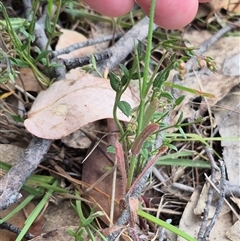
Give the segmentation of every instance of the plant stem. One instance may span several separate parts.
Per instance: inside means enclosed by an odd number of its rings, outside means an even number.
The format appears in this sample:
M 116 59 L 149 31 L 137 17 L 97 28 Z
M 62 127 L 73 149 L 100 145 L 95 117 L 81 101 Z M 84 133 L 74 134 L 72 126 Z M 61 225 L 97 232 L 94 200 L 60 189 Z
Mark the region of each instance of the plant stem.
M 155 4 L 156 6 L 156 0 L 152 0 L 151 3 L 149 19 L 149 26 L 148 33 L 147 46 L 145 60 L 145 65 L 143 79 L 141 86 L 140 97 L 140 106 L 138 120 L 138 124 L 137 135 L 139 135 L 142 130 L 143 117 L 145 108 L 146 96 L 147 96 L 149 87 L 147 86 L 149 85 L 148 80 L 148 68 L 149 70 L 151 52 L 152 44 L 153 27 Z
M 134 173 L 137 160 L 136 156 L 132 155 L 130 158 L 130 166 L 128 175 L 127 184 L 127 192 L 128 190 L 131 186 Z

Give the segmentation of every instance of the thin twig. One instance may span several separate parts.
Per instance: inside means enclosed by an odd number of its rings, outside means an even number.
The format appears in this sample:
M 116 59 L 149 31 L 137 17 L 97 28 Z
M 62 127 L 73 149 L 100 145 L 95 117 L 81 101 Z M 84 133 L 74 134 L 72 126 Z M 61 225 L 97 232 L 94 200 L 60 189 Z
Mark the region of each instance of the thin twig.
M 21 234 L 19 233 L 23 230 L 7 222 L 2 222 L 4 223 L 0 224 L 0 229 L 5 229 L 16 234 Z M 24 236 L 25 239 L 29 240 L 34 238 L 35 237 L 34 235 L 30 233 L 26 233 Z
M 226 203 L 232 212 L 239 221 L 240 221 L 240 217 L 238 213 L 237 212 L 227 200 L 228 199 L 224 198 L 225 203 Z M 204 174 L 206 179 L 211 185 L 215 190 L 216 191 L 220 194 L 220 191 L 219 190 L 216 186 L 209 178 L 206 174 Z
M 203 220 L 198 234 L 198 239 L 201 239 L 204 235 L 206 229 L 208 218 L 209 213 L 209 209 L 211 204 L 214 192 L 214 189 L 210 186 L 209 188 L 207 200 L 204 210 Z M 220 170 L 219 169 L 215 162 L 213 157 L 212 155 L 212 151 L 211 149 L 205 146 L 204 148 L 207 154 L 208 158 L 210 162 L 211 168 L 211 180 L 214 184 L 216 177 L 216 171 Z M 195 124 L 192 125 L 194 132 L 200 136 L 202 136 L 201 135 L 197 128 Z M 190 120 L 189 118 L 189 122 L 193 122 Z
M 80 58 L 68 59 L 63 59 L 63 62 L 67 70 L 68 71 L 72 69 L 74 69 L 78 67 L 82 67 L 83 66 L 91 63 L 92 61 L 92 56 L 95 58 L 96 62 L 100 62 L 109 59 L 112 55 L 113 54 L 109 51 L 105 51 L 100 53 L 96 53 L 94 54 L 89 56 L 85 56 Z
M 221 173 L 220 188 L 220 195 L 215 212 L 213 217 L 210 223 L 206 229 L 203 239 L 208 240 L 210 233 L 217 220 L 218 217 L 221 211 L 224 201 L 226 189 L 226 176 L 225 167 L 223 161 L 220 161 L 219 159 Z
M 68 54 L 73 51 L 84 47 L 93 45 L 104 42 L 109 41 L 113 39 L 116 39 L 122 36 L 122 33 L 116 33 L 114 36 L 112 35 L 105 36 L 100 38 L 93 39 L 89 39 L 86 41 L 74 44 L 69 46 L 69 47 L 54 51 L 49 55 L 50 60 L 51 59 L 63 54 Z

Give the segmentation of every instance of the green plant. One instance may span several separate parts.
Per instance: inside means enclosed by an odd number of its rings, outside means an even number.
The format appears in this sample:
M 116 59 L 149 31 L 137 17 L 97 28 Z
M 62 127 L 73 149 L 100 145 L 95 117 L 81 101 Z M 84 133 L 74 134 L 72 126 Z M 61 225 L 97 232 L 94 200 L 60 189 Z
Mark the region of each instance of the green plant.
M 194 162 L 190 159 L 184 159 L 181 163 L 177 157 L 187 157 L 193 154 L 180 151 L 172 144 L 175 141 L 199 141 L 207 145 L 207 139 L 199 138 L 199 136 L 185 133 L 183 127 L 190 124 L 182 124 L 182 114 L 173 126 L 171 126 L 163 121 L 169 116 L 170 112 L 183 101 L 184 95 L 176 98 L 166 88 L 170 87 L 204 96 L 211 97 L 210 93 L 201 93 L 195 90 L 168 82 L 167 79 L 172 69 L 178 69 L 181 75 L 185 74 L 184 62 L 190 57 L 194 55 L 193 50 L 177 46 L 176 39 L 165 40 L 161 44 L 164 50 L 162 57 L 158 63 L 151 59 L 151 54 L 157 46 L 153 48 L 152 46 L 154 6 L 157 0 L 153 0 L 150 13 L 149 30 L 146 53 L 143 55 L 143 45 L 140 41 L 135 49 L 135 57 L 131 68 L 127 69 L 124 65 L 119 65 L 122 72 L 120 77 L 112 72 L 109 74 L 111 86 L 116 93 L 116 97 L 113 112 L 114 119 L 118 126 L 120 134 L 118 149 L 116 145 L 115 148 L 116 155 L 122 146 L 122 155 L 120 159 L 119 166 L 122 170 L 123 182 L 124 194 L 128 194 L 134 187 L 140 179 L 154 163 L 161 165 L 177 165 L 202 168 L 208 168 L 211 166 L 202 160 Z M 35 17 L 29 20 L 21 19 L 10 19 L 7 15 L 4 7 L 0 2 L 0 8 L 6 20 L 0 21 L 0 25 L 5 33 L 13 40 L 13 48 L 1 52 L 0 60 L 6 62 L 6 67 L 0 77 L 0 82 L 4 82 L 9 79 L 13 81 L 16 74 L 14 67 L 31 67 L 38 80 L 45 85 L 49 85 L 50 81 L 39 71 L 36 65 L 41 64 L 49 69 L 57 64 L 49 61 L 47 57 L 50 52 L 48 48 L 52 39 L 59 35 L 55 29 L 63 3 L 60 1 L 56 1 L 57 9 L 55 14 L 53 7 L 53 1 L 48 1 L 48 8 L 46 20 L 46 30 L 48 37 L 48 41 L 45 50 L 36 49 L 37 57 L 33 58 L 30 53 L 31 45 L 35 39 L 34 35 Z M 21 208 L 35 196 L 41 196 L 45 190 L 48 190 L 36 210 L 29 218 L 24 229 L 17 240 L 21 239 L 26 231 L 50 197 L 54 191 L 65 191 L 57 187 L 57 182 L 55 179 L 40 181 L 38 176 L 32 176 L 23 188 L 30 193 L 29 197 L 19 206 L 17 210 Z M 94 212 L 94 207 L 86 219 L 83 213 L 81 201 L 77 200 L 76 205 L 71 204 L 79 216 L 80 224 L 77 231 L 69 231 L 70 235 L 74 236 L 76 240 L 84 240 L 83 234 L 86 233 L 93 240 L 95 240 L 94 232 L 97 232 L 104 240 L 104 238 L 94 226 L 92 221 L 102 213 Z M 140 104 L 136 109 L 132 109 L 129 103 L 121 100 L 121 96 L 133 81 L 138 81 Z M 180 230 L 146 213 L 139 208 L 138 215 L 143 217 L 165 228 L 188 240 L 193 241 L 194 239 Z M 101 20 L 112 24 L 112 20 L 96 15 L 90 14 L 85 11 L 74 10 L 71 1 L 68 5 L 70 10 L 65 11 L 69 13 L 97 21 Z M 119 122 L 117 115 L 117 109 L 119 109 L 127 116 L 132 116 L 132 120 L 126 128 L 123 124 Z M 180 134 L 167 134 L 163 132 L 171 127 L 177 128 Z M 155 140 L 157 135 L 162 135 L 163 146 L 159 147 L 155 145 Z M 186 55 L 177 60 L 174 50 L 180 50 L 185 51 Z M 177 152 L 160 157 L 161 155 L 168 148 Z M 33 8 L 33 16 L 35 16 L 39 1 L 34 1 Z M 169 60 L 168 64 L 163 70 L 161 67 L 165 59 Z M 92 58 L 93 67 L 97 72 L 97 66 L 94 58 Z M 20 39 L 18 34 L 26 36 L 25 42 Z M 144 62 L 144 71 L 142 71 L 141 62 Z M 212 64 L 212 60 L 207 58 L 208 64 Z M 3 222 L 9 218 L 9 215 L 1 220 Z M 133 141 L 128 137 L 135 134 Z M 123 26 L 129 27 L 129 23 L 124 23 Z M 162 109 L 162 112 L 157 113 L 157 109 Z M 38 189 L 31 188 L 37 185 Z M 130 22 L 134 22 L 133 17 Z M 75 195 L 79 198 L 79 194 Z
M 195 90 L 167 82 L 168 77 L 172 69 L 177 69 L 182 77 L 186 73 L 184 61 L 190 57 L 194 56 L 193 49 L 183 49 L 187 56 L 177 59 L 173 49 L 180 49 L 176 44 L 176 39 L 164 41 L 161 45 L 166 50 L 158 63 L 151 61 L 152 45 L 152 31 L 155 1 L 153 0 L 151 6 L 149 20 L 149 28 L 147 44 L 145 56 L 143 54 L 143 47 L 140 41 L 135 50 L 135 57 L 131 68 L 127 69 L 124 65 L 119 65 L 122 72 L 120 77 L 113 73 L 109 73 L 110 82 L 113 90 L 117 92 L 113 112 L 114 119 L 119 129 L 120 135 L 119 139 L 120 143 L 116 141 L 115 151 L 118 161 L 118 165 L 121 175 L 122 173 L 123 198 L 126 202 L 132 191 L 140 180 L 154 163 L 169 165 L 180 165 L 204 168 L 210 168 L 210 164 L 206 163 L 205 161 L 199 160 L 193 163 L 192 160 L 185 160 L 184 164 L 175 162 L 169 155 L 161 156 L 167 148 L 175 150 L 177 155 L 181 155 L 176 148 L 171 143 L 177 139 L 176 136 L 168 139 L 165 130 L 172 127 L 177 128 L 182 139 L 186 141 L 190 140 L 190 136 L 184 132 L 183 127 L 192 123 L 182 124 L 182 114 L 173 126 L 164 122 L 165 118 L 169 116 L 170 112 L 184 100 L 184 95 L 176 98 L 165 88 L 169 87 L 175 88 L 204 96 L 213 97 L 208 93 L 200 93 Z M 126 102 L 121 100 L 121 96 L 126 91 L 131 81 L 138 81 L 140 103 L 138 107 L 134 109 Z M 182 231 L 154 217 L 139 209 L 137 214 L 161 226 L 190 241 L 195 241 L 195 239 L 186 234 Z M 132 116 L 132 119 L 126 129 L 119 121 L 117 117 L 117 111 L 118 107 L 126 116 Z M 155 140 L 157 135 L 161 135 L 163 146 L 159 147 L 155 147 Z M 166 58 L 170 61 L 164 69 L 160 70 L 161 65 Z M 144 59 L 144 70 L 142 71 L 140 64 Z M 130 142 L 129 136 L 135 133 L 135 137 Z M 198 137 L 197 139 L 207 145 L 206 141 Z M 163 109 L 162 113 L 156 113 L 159 108 Z M 149 69 L 155 67 L 150 76 Z M 171 162 L 167 163 L 167 160 L 171 159 Z M 199 122 L 201 120 L 196 120 L 195 123 Z
M 82 241 L 86 240 L 86 236 L 92 240 L 94 241 L 96 240 L 95 237 L 94 232 L 99 234 L 98 235 L 104 240 L 106 240 L 104 237 L 92 224 L 95 218 L 100 216 L 103 215 L 99 210 L 99 212 L 95 212 L 95 208 L 93 207 L 90 212 L 87 218 L 85 218 L 82 205 L 81 200 L 76 200 L 76 204 L 75 206 L 72 202 L 71 204 L 74 209 L 78 215 L 79 216 L 79 220 L 80 222 L 79 227 L 76 231 L 70 230 L 68 230 L 68 233 L 75 238 L 76 241 Z M 76 192 L 76 197 L 80 198 L 79 194 L 77 193 Z

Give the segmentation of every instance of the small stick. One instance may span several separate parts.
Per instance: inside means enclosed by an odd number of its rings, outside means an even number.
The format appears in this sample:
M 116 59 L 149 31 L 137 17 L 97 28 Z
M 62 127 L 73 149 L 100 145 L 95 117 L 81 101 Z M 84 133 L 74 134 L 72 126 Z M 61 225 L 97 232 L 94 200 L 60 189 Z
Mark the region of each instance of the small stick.
M 92 61 L 92 55 L 95 59 L 97 63 L 98 62 L 109 59 L 112 55 L 113 54 L 109 51 L 105 51 L 103 52 L 94 54 L 89 56 L 85 56 L 80 58 L 67 59 L 63 59 L 63 63 L 68 71 L 72 69 L 75 69 L 76 67 L 80 67 L 91 63 Z
M 219 198 L 217 206 L 213 217 L 210 223 L 206 229 L 203 239 L 208 240 L 210 233 L 212 229 L 215 224 L 220 213 L 224 202 L 226 190 L 226 176 L 225 167 L 223 161 L 220 161 L 219 159 L 221 173 L 220 188 L 220 198 Z
M 20 234 L 21 230 L 21 229 L 7 222 L 2 222 L 4 223 L 0 224 L 0 229 L 5 229 L 16 234 Z M 26 238 L 28 240 L 33 239 L 35 236 L 34 235 L 30 233 L 26 233 L 24 236 L 24 238 Z
M 52 59 L 60 55 L 64 54 L 68 54 L 73 51 L 84 47 L 93 45 L 104 42 L 109 41 L 113 40 L 111 39 L 116 39 L 122 36 L 122 33 L 116 33 L 114 36 L 112 35 L 105 36 L 100 38 L 93 39 L 89 39 L 86 41 L 74 44 L 69 46 L 69 47 L 54 51 L 49 55 L 50 59 Z

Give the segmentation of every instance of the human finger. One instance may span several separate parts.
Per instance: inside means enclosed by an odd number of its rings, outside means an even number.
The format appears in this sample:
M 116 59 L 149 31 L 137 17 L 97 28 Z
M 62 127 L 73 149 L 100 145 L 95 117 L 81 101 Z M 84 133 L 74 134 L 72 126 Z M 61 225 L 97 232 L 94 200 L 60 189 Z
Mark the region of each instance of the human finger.
M 154 22 L 161 27 L 167 29 L 178 29 L 183 27 L 190 23 L 194 18 L 196 15 L 198 8 L 198 4 L 199 4 L 198 0 L 168 0 L 160 1 L 158 0 L 156 3 L 154 19 Z M 147 0 L 137 0 L 138 3 L 146 14 L 149 15 L 149 12 L 151 1 Z
M 134 4 L 134 0 L 100 0 L 102 1 L 94 0 L 84 0 L 85 4 L 86 3 L 92 8 L 98 12 L 104 15 L 111 17 L 118 17 L 123 15 L 126 14 L 131 11 Z

